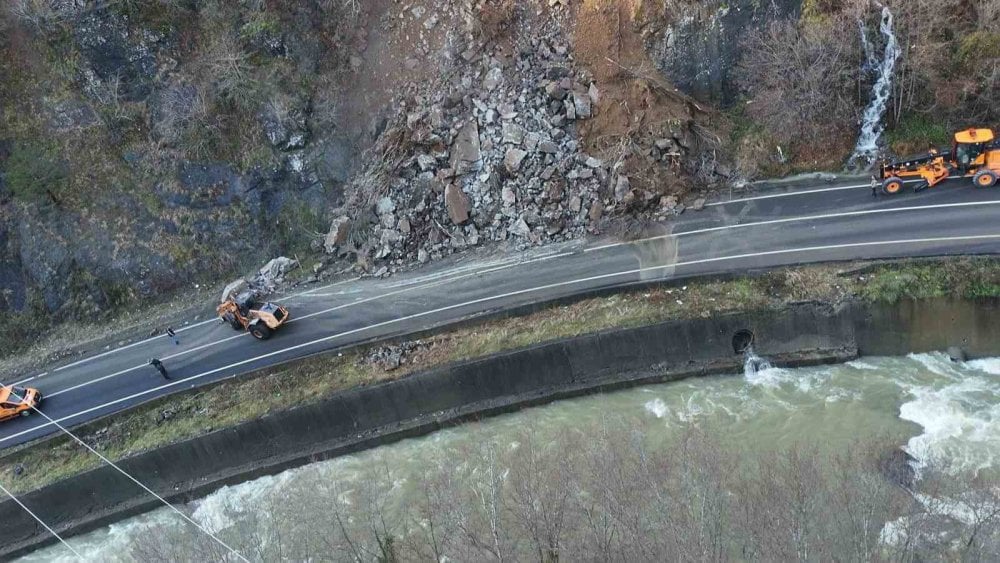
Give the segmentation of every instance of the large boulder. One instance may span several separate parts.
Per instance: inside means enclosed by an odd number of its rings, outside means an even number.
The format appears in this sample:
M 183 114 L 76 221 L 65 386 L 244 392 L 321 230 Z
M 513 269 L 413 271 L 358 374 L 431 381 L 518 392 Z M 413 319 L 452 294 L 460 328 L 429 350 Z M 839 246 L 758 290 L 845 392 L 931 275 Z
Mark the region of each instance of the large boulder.
M 324 248 L 327 253 L 333 253 L 342 245 L 347 242 L 351 224 L 350 219 L 346 216 L 342 216 L 333 220 L 331 227 L 324 240 Z
M 258 271 L 258 278 L 265 286 L 272 286 L 276 283 L 281 281 L 286 273 L 298 266 L 298 261 L 287 257 L 278 257 L 270 261 Z
M 468 197 L 459 187 L 454 184 L 449 184 L 445 190 L 445 202 L 449 216 L 454 224 L 460 225 L 468 221 L 469 217 L 470 203 Z
M 462 175 L 482 169 L 482 157 L 478 126 L 475 121 L 470 121 L 461 128 L 456 136 L 451 149 L 451 167 L 457 174 Z
M 249 284 L 245 278 L 240 278 L 226 285 L 220 298 L 220 303 L 222 303 L 233 297 L 242 293 L 249 289 Z

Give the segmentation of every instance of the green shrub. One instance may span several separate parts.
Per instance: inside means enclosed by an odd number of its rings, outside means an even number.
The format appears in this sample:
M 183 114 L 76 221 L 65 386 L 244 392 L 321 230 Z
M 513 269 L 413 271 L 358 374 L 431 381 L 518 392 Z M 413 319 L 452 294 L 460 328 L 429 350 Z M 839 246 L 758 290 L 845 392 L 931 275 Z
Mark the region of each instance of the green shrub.
M 924 151 L 931 146 L 946 146 L 950 144 L 952 132 L 945 122 L 935 120 L 925 115 L 915 114 L 908 114 L 901 119 L 886 135 L 888 142 L 895 153 L 903 155 Z
M 957 62 L 961 65 L 968 68 L 977 66 L 985 59 L 996 58 L 1000 57 L 1000 33 L 991 32 L 991 31 L 982 30 L 967 35 L 962 38 L 956 52 Z
M 5 167 L 8 186 L 15 198 L 26 203 L 42 203 L 47 202 L 58 203 L 60 195 L 65 187 L 68 173 L 66 165 L 53 145 L 43 143 L 19 142 L 14 145 Z

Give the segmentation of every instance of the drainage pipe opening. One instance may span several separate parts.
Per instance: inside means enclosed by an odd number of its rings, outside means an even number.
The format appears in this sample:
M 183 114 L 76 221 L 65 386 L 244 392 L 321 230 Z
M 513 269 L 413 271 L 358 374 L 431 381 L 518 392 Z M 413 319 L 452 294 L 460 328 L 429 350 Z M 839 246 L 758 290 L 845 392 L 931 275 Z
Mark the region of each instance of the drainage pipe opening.
M 749 330 L 744 329 L 736 332 L 733 337 L 732 342 L 733 349 L 735 354 L 743 354 L 746 350 L 752 346 L 755 337 L 754 333 Z

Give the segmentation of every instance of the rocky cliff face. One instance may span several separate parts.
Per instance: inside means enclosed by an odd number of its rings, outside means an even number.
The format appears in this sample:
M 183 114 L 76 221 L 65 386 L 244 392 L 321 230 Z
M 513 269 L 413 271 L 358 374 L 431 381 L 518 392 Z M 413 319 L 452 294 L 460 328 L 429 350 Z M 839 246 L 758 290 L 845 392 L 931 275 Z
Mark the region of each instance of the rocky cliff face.
M 659 12 L 640 0 L 567 2 L 417 0 L 412 2 L 334 0 L 247 2 L 165 0 L 95 4 L 71 0 L 58 2 L 15 2 L 0 9 L 0 311 L 91 319 L 110 308 L 151 299 L 199 279 L 214 280 L 242 272 L 278 253 L 312 255 L 325 265 L 338 260 L 376 274 L 492 242 L 519 248 L 606 230 L 619 217 L 665 218 L 684 211 L 684 195 L 729 181 L 730 174 L 708 129 L 708 112 L 672 88 L 654 69 L 659 65 L 696 95 L 725 83 L 725 70 L 706 75 L 701 67 L 680 64 L 717 50 L 731 52 L 736 44 L 726 30 L 765 11 L 680 4 L 682 12 Z
M 747 0 L 725 1 L 721 0 L 675 1 L 664 3 L 663 20 L 667 23 L 647 36 L 652 58 L 656 61 L 658 67 L 678 88 L 701 101 L 727 106 L 735 102 L 739 95 L 732 73 L 742 50 L 741 39 L 748 30 L 758 28 L 775 19 L 798 16 L 802 6 L 802 0 Z

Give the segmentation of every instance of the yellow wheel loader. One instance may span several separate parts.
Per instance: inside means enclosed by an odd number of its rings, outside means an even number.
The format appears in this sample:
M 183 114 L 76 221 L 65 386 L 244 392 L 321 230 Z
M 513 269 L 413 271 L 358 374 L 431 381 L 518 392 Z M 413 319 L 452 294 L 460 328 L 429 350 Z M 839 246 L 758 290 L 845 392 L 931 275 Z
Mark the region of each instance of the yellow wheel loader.
M 236 296 L 228 295 L 217 308 L 217 312 L 221 320 L 229 324 L 236 331 L 246 331 L 259 340 L 266 340 L 282 325 L 289 319 L 289 313 L 285 307 L 271 303 L 265 303 L 261 305 L 255 303 L 250 293 L 244 293 Z
M 876 177 L 881 183 L 883 192 L 890 195 L 902 192 L 905 180 L 919 180 L 914 191 L 918 191 L 935 186 L 947 179 L 954 178 L 971 178 L 974 185 L 980 188 L 988 188 L 996 185 L 1000 176 L 1000 143 L 991 129 L 970 129 L 956 132 L 951 150 L 932 149 L 925 154 L 897 161 L 881 163 Z

